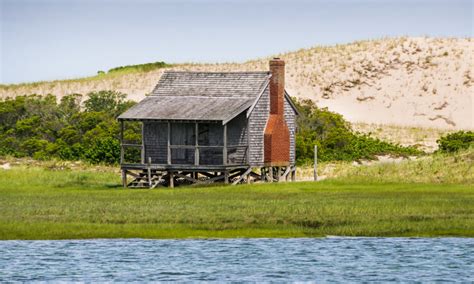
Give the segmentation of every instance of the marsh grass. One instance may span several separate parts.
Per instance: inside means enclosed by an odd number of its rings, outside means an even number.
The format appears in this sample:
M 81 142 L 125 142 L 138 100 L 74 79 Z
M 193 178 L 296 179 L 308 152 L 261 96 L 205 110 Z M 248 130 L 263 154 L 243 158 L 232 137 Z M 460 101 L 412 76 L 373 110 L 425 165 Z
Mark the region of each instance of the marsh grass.
M 173 238 L 206 237 L 316 237 L 330 235 L 359 236 L 474 236 L 474 192 L 469 184 L 448 184 L 385 182 L 357 178 L 329 180 L 317 183 L 307 182 L 232 186 L 193 187 L 153 190 L 124 190 L 119 187 L 119 174 L 112 171 L 80 170 L 58 170 L 23 166 L 0 171 L 0 239 L 58 239 L 93 238 Z
M 454 154 L 443 154 L 439 153 L 417 159 L 413 161 L 407 160 L 397 162 L 373 164 L 371 165 L 344 167 L 337 172 L 337 178 L 352 182 L 393 182 L 416 183 L 445 183 L 474 185 L 474 147 Z

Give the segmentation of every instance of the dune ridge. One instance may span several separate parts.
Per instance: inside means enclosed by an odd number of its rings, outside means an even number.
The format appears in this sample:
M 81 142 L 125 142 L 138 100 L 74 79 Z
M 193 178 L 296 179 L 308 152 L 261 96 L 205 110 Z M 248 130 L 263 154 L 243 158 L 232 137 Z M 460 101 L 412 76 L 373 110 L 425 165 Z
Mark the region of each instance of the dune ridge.
M 287 61 L 287 89 L 293 97 L 313 99 L 320 107 L 326 107 L 342 114 L 351 122 L 381 125 L 385 124 L 412 127 L 436 128 L 449 130 L 464 129 L 474 129 L 473 113 L 474 105 L 474 38 L 431 38 L 427 37 L 413 38 L 401 37 L 375 40 L 360 41 L 347 44 L 323 47 L 314 47 L 276 55 Z M 159 69 L 147 72 L 123 74 L 101 78 L 95 77 L 80 79 L 0 86 L 0 97 L 2 98 L 34 93 L 43 95 L 50 93 L 59 98 L 69 93 L 80 93 L 85 94 L 92 91 L 108 89 L 126 93 L 132 100 L 139 100 L 152 90 L 164 70 L 227 71 L 251 71 L 268 69 L 268 57 L 240 63 L 206 64 L 181 64 L 168 68 Z

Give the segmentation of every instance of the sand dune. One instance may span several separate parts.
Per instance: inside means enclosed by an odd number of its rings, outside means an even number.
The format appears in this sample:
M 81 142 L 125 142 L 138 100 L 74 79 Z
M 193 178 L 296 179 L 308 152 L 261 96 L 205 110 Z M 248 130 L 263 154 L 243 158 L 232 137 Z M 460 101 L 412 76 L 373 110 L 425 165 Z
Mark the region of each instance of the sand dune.
M 474 39 L 446 38 L 396 38 L 356 42 L 349 44 L 305 49 L 278 55 L 287 61 L 287 88 L 293 97 L 314 99 L 319 106 L 341 113 L 351 122 L 450 129 L 474 129 L 473 113 L 474 105 Z M 134 100 L 139 100 L 152 90 L 164 69 L 143 73 L 134 73 L 102 79 L 85 79 L 0 86 L 0 97 L 13 96 L 32 93 L 43 94 L 51 93 L 59 97 L 71 93 L 86 93 L 96 90 L 111 89 L 126 93 Z M 178 70 L 224 71 L 267 70 L 268 57 L 239 64 L 184 64 L 171 68 Z

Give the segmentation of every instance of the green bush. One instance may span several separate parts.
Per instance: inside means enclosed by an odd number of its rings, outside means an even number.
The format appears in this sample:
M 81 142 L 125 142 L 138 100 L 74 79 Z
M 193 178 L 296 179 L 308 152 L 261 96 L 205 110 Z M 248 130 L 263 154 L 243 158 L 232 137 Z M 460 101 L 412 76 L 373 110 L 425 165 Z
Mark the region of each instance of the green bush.
M 108 73 L 121 72 L 125 71 L 134 70 L 142 72 L 146 72 L 161 68 L 172 66 L 163 62 L 154 62 L 152 63 L 141 64 L 135 65 L 129 65 L 116 67 L 109 70 L 108 69 Z
M 466 149 L 474 145 L 474 131 L 459 131 L 454 133 L 448 134 L 444 136 L 437 140 L 438 146 L 439 147 L 438 152 L 447 153 L 451 153 L 456 152 L 462 149 Z
M 120 146 L 118 141 L 119 127 L 116 117 L 135 103 L 125 100 L 126 95 L 112 91 L 101 91 L 88 94 L 89 98 L 82 103 L 82 95 L 74 94 L 63 97 L 58 105 L 55 97 L 51 95 L 43 96 L 32 95 L 6 99 L 0 102 L 0 151 L 0 155 L 12 155 L 18 157 L 30 157 L 43 160 L 54 158 L 66 160 L 86 160 L 92 163 L 118 163 L 120 156 Z M 127 137 L 140 137 L 140 128 L 136 127 L 127 130 Z
M 84 159 L 94 164 L 103 163 L 111 164 L 115 164 L 119 163 L 120 159 L 120 144 L 119 140 L 113 137 L 104 137 L 92 140 L 91 143 L 84 153 Z
M 312 100 L 302 100 L 297 102 L 297 107 L 301 115 L 297 119 L 298 130 L 296 136 L 296 155 L 298 164 L 308 164 L 313 162 L 314 156 L 314 146 L 318 145 L 318 160 L 323 161 L 340 160 L 351 161 L 361 159 L 371 159 L 378 155 L 390 154 L 400 156 L 417 155 L 422 153 L 414 147 L 404 147 L 379 140 L 370 136 L 353 132 L 350 123 L 345 120 L 342 115 L 330 111 L 325 108 L 321 109 L 316 106 Z

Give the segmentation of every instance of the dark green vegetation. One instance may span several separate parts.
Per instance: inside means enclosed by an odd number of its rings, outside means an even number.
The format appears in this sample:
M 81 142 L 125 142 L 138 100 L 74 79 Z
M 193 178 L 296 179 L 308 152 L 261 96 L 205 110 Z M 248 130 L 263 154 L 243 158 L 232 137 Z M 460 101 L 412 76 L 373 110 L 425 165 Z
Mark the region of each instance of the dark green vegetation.
M 113 68 L 109 70 L 108 69 L 108 73 L 125 72 L 133 71 L 134 72 L 148 72 L 156 69 L 168 67 L 171 67 L 172 65 L 166 63 L 161 61 L 162 62 L 156 62 L 143 64 L 131 65 L 121 66 Z M 102 71 L 98 71 L 98 75 L 106 73 Z
M 28 96 L 22 96 L 0 102 L 0 156 L 10 155 L 16 157 L 31 157 L 44 160 L 55 158 L 66 160 L 84 160 L 94 163 L 117 163 L 120 155 L 120 147 L 118 139 L 119 127 L 116 117 L 135 103 L 125 100 L 125 95 L 111 91 L 103 91 L 88 94 L 88 99 L 81 103 L 82 95 L 74 94 L 63 97 L 58 104 L 55 96 L 50 95 L 42 97 L 34 95 Z M 138 129 L 130 128 L 125 134 L 129 140 L 137 139 Z
M 474 131 L 459 131 L 457 132 L 448 134 L 440 138 L 437 142 L 439 146 L 438 152 L 445 153 L 450 153 L 457 152 L 463 149 L 467 149 L 474 145 Z
M 329 181 L 317 183 L 287 183 L 229 187 L 185 188 L 170 190 L 120 190 L 116 173 L 100 173 L 91 169 L 87 171 L 56 171 L 32 167 L 0 171 L 0 239 L 59 239 L 82 238 L 132 238 L 237 237 L 313 237 L 329 235 L 364 236 L 474 236 L 474 191 L 467 185 L 383 183 L 377 183 L 350 181 Z
M 299 164 L 312 163 L 314 155 L 314 145 L 318 145 L 318 160 L 325 161 L 341 160 L 346 161 L 352 161 L 362 159 L 372 159 L 376 155 L 390 154 L 396 156 L 420 155 L 422 152 L 413 147 L 405 147 L 380 140 L 364 134 L 354 133 L 351 128 L 350 123 L 345 120 L 342 115 L 330 111 L 326 109 L 320 109 L 310 100 L 303 100 L 298 102 L 298 107 L 300 114 L 298 121 L 298 131 L 296 139 L 296 153 Z
M 83 160 L 93 163 L 117 164 L 120 156 L 119 133 L 119 125 L 115 118 L 135 103 L 126 100 L 126 95 L 112 91 L 101 91 L 88 94 L 86 100 L 82 102 L 83 96 L 79 94 L 74 94 L 63 97 L 58 104 L 54 96 L 50 95 L 44 97 L 35 95 L 17 97 L 0 102 L 0 156 L 29 157 L 44 160 L 55 158 L 65 160 Z M 422 153 L 411 147 L 403 147 L 378 140 L 369 136 L 355 133 L 351 129 L 350 124 L 340 115 L 324 109 L 319 109 L 310 101 L 302 101 L 297 104 L 301 114 L 298 120 L 297 147 L 298 164 L 311 163 L 313 159 L 313 153 L 314 145 L 318 145 L 319 151 L 318 156 L 321 161 L 341 160 L 350 161 L 365 158 L 369 159 L 378 154 L 407 155 L 417 155 Z M 139 124 L 127 126 L 124 139 L 130 142 L 141 141 Z M 134 153 L 129 152 L 131 160 Z

